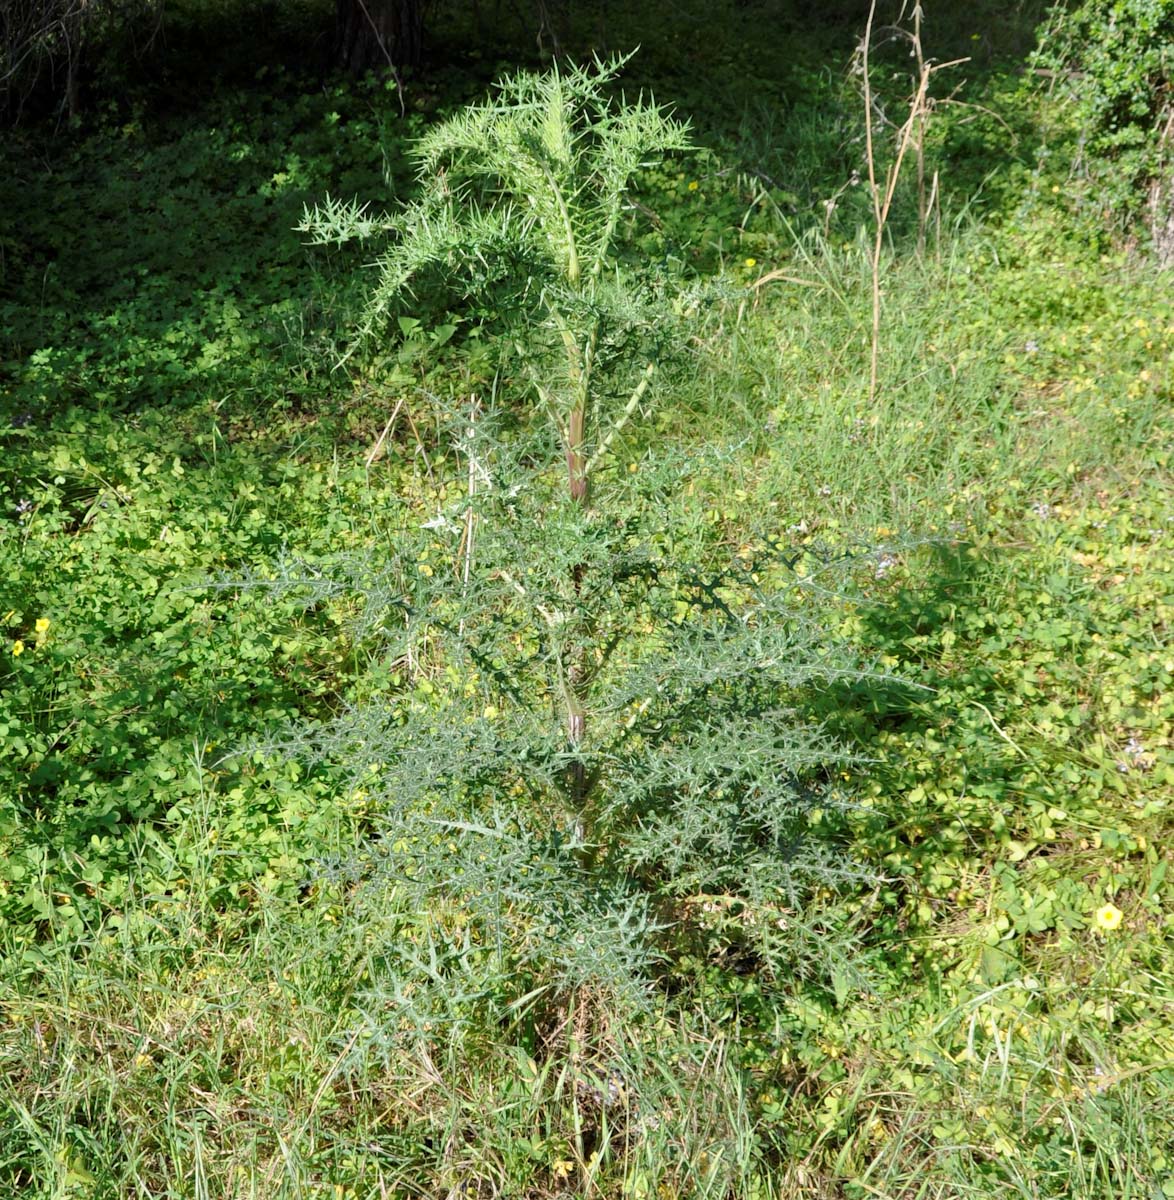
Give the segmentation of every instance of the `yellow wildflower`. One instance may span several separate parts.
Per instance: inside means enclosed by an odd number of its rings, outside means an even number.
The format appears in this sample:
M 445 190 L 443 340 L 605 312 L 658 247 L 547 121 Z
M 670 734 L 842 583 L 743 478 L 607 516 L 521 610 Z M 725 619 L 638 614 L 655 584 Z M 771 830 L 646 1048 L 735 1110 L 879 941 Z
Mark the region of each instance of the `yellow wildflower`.
M 13 643 L 11 651 L 13 656 L 19 656 L 25 651 L 25 645 L 23 641 L 18 639 Z
M 699 181 L 691 181 L 688 185 L 688 191 L 694 191 L 698 190 L 699 186 Z
M 1115 930 L 1121 925 L 1124 913 L 1111 903 L 1107 903 L 1096 911 L 1094 915 L 1094 924 L 1096 929 L 1103 932 L 1110 932 Z
M 38 635 L 43 634 L 48 630 L 51 624 L 51 619 L 44 617 L 37 619 L 35 623 L 35 631 Z
M 757 265 L 757 261 L 754 257 L 749 257 L 745 259 L 745 266 L 748 268 L 752 268 Z

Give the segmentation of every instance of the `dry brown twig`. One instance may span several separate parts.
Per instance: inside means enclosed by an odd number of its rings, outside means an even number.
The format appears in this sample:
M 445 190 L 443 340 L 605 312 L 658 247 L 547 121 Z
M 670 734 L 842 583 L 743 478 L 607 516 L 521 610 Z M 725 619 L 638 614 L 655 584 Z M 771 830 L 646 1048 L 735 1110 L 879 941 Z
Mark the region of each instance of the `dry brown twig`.
M 913 148 L 917 163 L 919 212 L 918 251 L 923 253 L 928 212 L 925 184 L 924 140 L 929 115 L 933 107 L 929 92 L 931 80 L 940 71 L 964 64 L 969 58 L 961 58 L 938 64 L 925 57 L 921 35 L 922 7 L 916 2 L 912 11 L 913 29 L 899 31 L 908 38 L 917 64 L 917 79 L 906 118 L 896 133 L 896 156 L 886 171 L 884 186 L 880 186 L 876 165 L 873 94 L 871 85 L 870 66 L 877 0 L 871 0 L 865 31 L 858 51 L 863 85 L 866 153 L 869 189 L 873 207 L 874 227 L 870 267 L 871 273 L 872 309 L 870 345 L 869 404 L 875 404 L 878 385 L 881 317 L 881 257 L 886 226 L 906 155 Z M 937 200 L 939 180 L 935 171 L 929 204 Z M 898 20 L 905 15 L 904 6 Z

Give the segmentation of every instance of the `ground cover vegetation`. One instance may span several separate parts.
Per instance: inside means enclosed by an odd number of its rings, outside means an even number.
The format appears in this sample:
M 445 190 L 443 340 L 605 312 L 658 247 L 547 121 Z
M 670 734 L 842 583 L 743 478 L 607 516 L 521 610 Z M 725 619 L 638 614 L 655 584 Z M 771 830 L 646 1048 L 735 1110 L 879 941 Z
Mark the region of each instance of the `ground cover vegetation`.
M 1088 2 L 1072 12 L 1008 4 L 925 11 L 831 6 L 817 21 L 781 4 L 678 5 L 658 17 L 585 5 L 541 7 L 568 59 L 542 59 L 523 13 L 433 6 L 425 67 L 404 79 L 342 79 L 316 65 L 332 16 L 307 3 L 268 16 L 260 43 L 247 4 L 168 8 L 152 50 L 69 78 L 70 104 L 5 131 L 0 179 L 0 438 L 0 1182 L 21 1197 L 1157 1197 L 1174 1195 L 1174 897 L 1168 879 L 1174 786 L 1171 466 L 1174 315 L 1155 205 L 1168 187 L 1169 56 L 1107 52 L 1105 39 L 1170 28 L 1168 4 Z

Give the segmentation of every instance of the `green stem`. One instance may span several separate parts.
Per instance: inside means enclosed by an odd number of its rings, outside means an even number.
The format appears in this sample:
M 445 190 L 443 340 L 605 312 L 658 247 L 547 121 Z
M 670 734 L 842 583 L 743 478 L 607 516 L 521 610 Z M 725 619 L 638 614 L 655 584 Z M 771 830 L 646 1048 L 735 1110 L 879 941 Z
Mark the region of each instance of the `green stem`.
M 570 213 L 561 189 L 549 168 L 544 165 L 542 168 L 550 187 L 561 217 L 566 245 L 566 278 L 573 287 L 577 287 L 580 279 L 580 266 L 576 242 Z
M 616 435 L 622 430 L 639 404 L 651 381 L 656 369 L 655 364 L 649 363 L 631 395 L 623 411 L 587 463 L 584 472 L 585 476 L 589 476 L 609 448 Z

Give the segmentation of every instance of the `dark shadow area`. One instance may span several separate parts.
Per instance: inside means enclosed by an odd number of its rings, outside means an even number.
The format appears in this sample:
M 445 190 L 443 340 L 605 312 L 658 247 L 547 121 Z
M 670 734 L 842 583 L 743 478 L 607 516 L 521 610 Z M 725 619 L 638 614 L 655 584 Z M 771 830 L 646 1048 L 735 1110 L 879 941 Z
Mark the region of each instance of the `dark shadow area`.
M 829 688 L 817 701 L 816 714 L 862 758 L 854 772 L 858 794 L 872 797 L 848 821 L 853 848 L 881 875 L 880 893 L 890 916 L 870 932 L 870 944 L 885 946 L 886 964 L 894 969 L 908 956 L 904 969 L 920 972 L 927 969 L 917 944 L 894 946 L 893 933 L 902 934 L 913 913 L 944 913 L 950 906 L 946 891 L 934 880 L 951 877 L 944 864 L 962 861 L 998 861 L 1007 854 L 1008 838 L 1029 838 L 1017 825 L 1024 813 L 1048 804 L 1037 761 L 1008 739 L 1001 727 L 1008 698 L 1007 681 L 1000 679 L 999 665 L 1008 655 L 993 648 L 984 655 L 983 644 L 1015 636 L 1001 622 L 1015 611 L 1013 597 L 1003 606 L 997 598 L 1006 567 L 992 556 L 1016 551 L 990 548 L 981 553 L 967 541 L 941 541 L 916 551 L 916 582 L 885 592 L 860 608 L 862 647 L 886 665 L 884 675 Z

